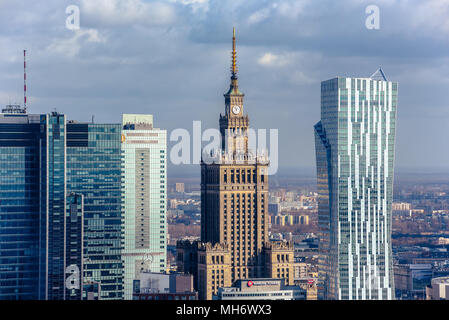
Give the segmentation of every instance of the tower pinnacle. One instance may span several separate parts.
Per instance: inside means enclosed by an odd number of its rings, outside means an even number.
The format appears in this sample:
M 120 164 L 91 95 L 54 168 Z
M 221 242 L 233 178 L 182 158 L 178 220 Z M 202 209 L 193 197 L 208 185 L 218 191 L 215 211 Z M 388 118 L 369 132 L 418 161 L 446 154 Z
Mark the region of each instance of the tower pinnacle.
M 236 78 L 237 77 L 236 75 L 238 70 L 236 62 L 236 44 L 235 31 L 235 27 L 233 27 L 233 39 L 232 46 L 233 44 L 232 50 L 231 61 L 232 59 L 231 68 L 232 78 Z
M 235 27 L 233 27 L 232 49 L 231 56 L 231 69 L 230 67 L 231 75 L 231 82 L 229 91 L 224 95 L 235 94 L 243 94 L 239 91 L 238 86 L 238 80 L 237 75 L 238 69 L 236 59 L 237 54 L 236 53 L 236 42 L 235 31 Z

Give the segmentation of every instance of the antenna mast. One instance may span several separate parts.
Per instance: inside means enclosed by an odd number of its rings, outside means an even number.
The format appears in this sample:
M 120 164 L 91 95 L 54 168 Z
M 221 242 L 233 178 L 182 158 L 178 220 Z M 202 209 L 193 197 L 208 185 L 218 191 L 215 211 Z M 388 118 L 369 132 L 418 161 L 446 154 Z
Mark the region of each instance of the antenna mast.
M 24 56 L 24 109 L 26 113 L 26 107 L 27 109 L 26 104 L 27 103 L 26 94 L 27 89 L 26 82 L 26 50 L 23 50 Z

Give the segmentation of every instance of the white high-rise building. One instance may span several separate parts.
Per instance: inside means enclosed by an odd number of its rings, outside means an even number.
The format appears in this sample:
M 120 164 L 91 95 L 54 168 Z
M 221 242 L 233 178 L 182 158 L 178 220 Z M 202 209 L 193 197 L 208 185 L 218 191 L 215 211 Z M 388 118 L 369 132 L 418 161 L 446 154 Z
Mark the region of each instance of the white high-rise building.
M 318 213 L 320 242 L 319 281 L 318 294 L 321 299 L 392 299 L 394 295 L 391 236 L 391 221 L 393 186 L 393 173 L 397 100 L 397 83 L 388 81 L 380 68 L 371 78 L 352 78 L 338 77 L 321 83 L 321 120 L 315 126 L 318 190 Z
M 167 146 L 166 137 L 166 130 L 153 128 L 153 115 L 123 114 L 122 121 L 122 199 L 123 225 L 122 235 L 124 247 L 122 253 L 124 275 L 123 276 L 123 296 L 125 300 L 132 299 L 133 287 L 133 281 L 139 279 L 140 271 L 159 272 L 165 272 L 167 263 L 166 259 L 167 234 L 166 227 L 166 168 L 167 164 L 166 153 Z

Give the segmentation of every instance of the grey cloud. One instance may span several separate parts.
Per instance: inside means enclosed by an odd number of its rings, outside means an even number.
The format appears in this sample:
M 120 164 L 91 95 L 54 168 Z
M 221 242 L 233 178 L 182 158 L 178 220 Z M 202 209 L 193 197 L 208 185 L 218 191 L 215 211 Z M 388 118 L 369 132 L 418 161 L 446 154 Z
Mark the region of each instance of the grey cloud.
M 233 24 L 237 27 L 237 38 L 240 87 L 246 95 L 245 110 L 249 113 L 252 127 L 279 128 L 281 166 L 314 166 L 314 144 L 312 126 L 319 118 L 320 81 L 339 75 L 368 76 L 381 65 L 391 80 L 398 81 L 400 86 L 397 152 L 397 166 L 447 165 L 449 150 L 441 147 L 449 137 L 446 127 L 449 96 L 449 48 L 447 18 L 448 6 L 438 1 L 384 1 L 329 1 L 208 0 L 200 3 L 184 0 L 156 1 L 111 1 L 121 7 L 119 11 L 107 7 L 107 0 L 47 0 L 44 4 L 32 1 L 0 1 L 0 104 L 6 104 L 9 96 L 21 96 L 22 80 L 21 50 L 26 47 L 29 51 L 29 107 L 32 112 L 47 112 L 55 107 L 72 119 L 90 120 L 92 113 L 99 122 L 119 122 L 122 112 L 145 112 L 154 114 L 156 125 L 170 130 L 179 127 L 190 129 L 194 120 L 203 120 L 203 128 L 218 126 L 218 114 L 223 111 L 223 95 L 229 84 L 230 43 Z M 81 34 L 65 29 L 65 7 L 71 4 L 79 5 L 81 10 Z M 378 3 L 381 11 L 381 30 L 372 31 L 365 28 L 365 6 Z M 261 63 L 261 59 L 269 53 L 274 57 L 272 63 Z

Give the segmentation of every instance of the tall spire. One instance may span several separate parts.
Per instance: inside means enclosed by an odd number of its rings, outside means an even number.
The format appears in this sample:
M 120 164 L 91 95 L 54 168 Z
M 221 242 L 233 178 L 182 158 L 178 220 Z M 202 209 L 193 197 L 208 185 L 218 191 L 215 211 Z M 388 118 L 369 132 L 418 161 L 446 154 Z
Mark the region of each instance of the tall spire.
M 236 42 L 235 31 L 235 27 L 233 27 L 233 31 L 232 48 L 232 53 L 231 60 L 232 58 L 231 68 L 232 78 L 236 78 L 237 76 L 237 72 L 238 70 L 236 62 Z
M 237 94 L 242 95 L 238 88 L 238 82 L 237 73 L 238 69 L 236 59 L 237 54 L 236 53 L 236 41 L 235 32 L 235 28 L 234 26 L 233 31 L 232 47 L 231 58 L 231 65 L 230 69 L 231 73 L 231 79 L 230 88 L 226 94 L 224 95 Z

